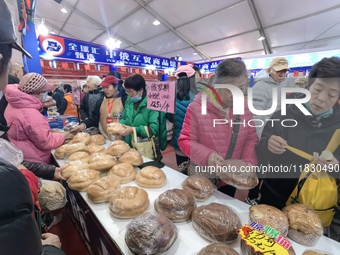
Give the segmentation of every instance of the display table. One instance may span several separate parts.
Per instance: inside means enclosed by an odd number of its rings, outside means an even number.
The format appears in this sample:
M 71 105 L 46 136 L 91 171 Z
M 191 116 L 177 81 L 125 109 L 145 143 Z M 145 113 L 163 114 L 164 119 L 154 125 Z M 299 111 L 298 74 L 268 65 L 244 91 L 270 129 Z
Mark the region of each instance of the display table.
M 67 189 L 68 197 L 70 203 L 68 203 L 68 209 L 74 222 L 91 254 L 111 255 L 118 254 L 132 254 L 126 245 L 124 240 L 127 225 L 131 222 L 131 219 L 117 219 L 110 214 L 109 203 L 93 204 L 87 197 L 86 192 L 79 192 L 69 189 L 66 182 L 64 184 Z M 175 224 L 178 230 L 178 238 L 174 244 L 168 252 L 163 255 L 186 255 L 195 255 L 204 247 L 210 243 L 197 234 L 192 225 L 192 221 L 188 221 Z M 226 195 L 216 190 L 213 196 L 203 202 L 197 202 L 197 206 L 205 205 L 214 202 L 224 204 L 233 208 L 237 213 L 241 219 L 242 225 L 249 223 L 248 213 L 249 211 L 249 205 Z M 167 179 L 166 185 L 160 188 L 144 188 L 148 193 L 150 201 L 150 205 L 147 211 L 154 211 L 154 201 L 160 194 L 169 189 L 180 188 L 186 176 L 168 167 L 161 169 L 166 173 Z M 326 237 L 322 236 L 314 248 L 320 250 L 336 255 L 340 253 L 340 243 L 334 241 Z M 297 255 L 300 255 L 308 248 L 291 241 Z M 240 241 L 238 240 L 229 245 L 241 254 L 240 245 Z M 120 186 L 138 186 L 134 181 L 129 183 Z M 57 164 L 62 165 L 65 163 L 63 160 L 57 160 Z

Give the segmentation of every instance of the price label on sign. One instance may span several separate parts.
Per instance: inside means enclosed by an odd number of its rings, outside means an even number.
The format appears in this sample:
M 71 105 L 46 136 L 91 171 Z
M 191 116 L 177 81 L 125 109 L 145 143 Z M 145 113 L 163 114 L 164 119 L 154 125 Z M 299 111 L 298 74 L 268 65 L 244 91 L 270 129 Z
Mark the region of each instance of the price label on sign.
M 241 227 L 238 232 L 241 237 L 241 239 L 245 241 L 247 245 L 253 248 L 255 252 L 260 252 L 264 254 L 277 255 L 289 255 L 289 253 L 287 249 L 281 244 L 277 242 L 277 239 L 273 238 L 258 230 L 253 228 L 249 225 L 244 225 L 246 226 Z
M 171 113 L 175 113 L 175 99 L 176 97 L 175 82 L 148 82 L 147 85 L 147 108 L 163 112 Z

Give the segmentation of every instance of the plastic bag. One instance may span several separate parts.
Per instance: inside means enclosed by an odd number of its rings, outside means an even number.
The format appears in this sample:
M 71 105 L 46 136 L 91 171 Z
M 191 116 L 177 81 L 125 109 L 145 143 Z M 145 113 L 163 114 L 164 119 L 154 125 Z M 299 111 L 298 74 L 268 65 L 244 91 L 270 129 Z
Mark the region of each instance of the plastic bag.
M 63 208 L 66 204 L 67 203 L 66 192 L 65 188 L 58 182 L 57 181 L 41 180 L 42 181 L 42 185 L 40 189 L 40 191 L 38 195 L 38 200 L 43 210 L 48 211 L 52 211 L 57 210 Z
M 22 163 L 22 162 L 24 158 L 22 151 L 14 145 L 6 140 L 1 138 L 0 141 L 0 157 L 6 160 L 12 164 L 12 165 L 17 166 Z

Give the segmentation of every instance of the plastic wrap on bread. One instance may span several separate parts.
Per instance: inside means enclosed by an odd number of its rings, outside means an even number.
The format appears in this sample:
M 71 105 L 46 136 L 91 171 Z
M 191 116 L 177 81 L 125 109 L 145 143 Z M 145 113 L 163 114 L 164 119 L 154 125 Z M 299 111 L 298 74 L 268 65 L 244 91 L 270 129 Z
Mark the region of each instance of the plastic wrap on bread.
M 125 129 L 125 128 L 121 123 L 117 122 L 114 122 L 107 125 L 107 132 L 111 134 L 118 134 L 122 133 Z
M 71 139 L 71 143 L 77 143 L 82 142 L 86 144 L 86 145 L 90 143 L 91 142 L 91 138 L 90 134 L 83 132 L 79 132 L 81 133 L 76 134 L 72 140 Z
M 106 140 L 104 136 L 100 134 L 94 134 L 96 135 L 92 135 L 91 138 L 91 142 L 98 145 L 104 145 L 106 142 Z
M 127 230 L 125 236 L 125 241 L 128 247 L 133 254 L 138 255 L 150 255 L 163 253 L 169 250 L 175 242 L 178 235 L 176 226 L 171 222 L 168 218 L 161 214 L 153 212 L 147 212 L 135 219 L 127 226 Z
M 89 165 L 91 169 L 94 169 L 99 171 L 103 171 L 108 170 L 117 164 L 117 163 L 113 156 L 107 154 L 101 153 L 93 153 L 90 157 L 90 161 Z
M 87 152 L 81 151 L 77 151 L 79 152 L 76 152 L 67 157 L 67 163 L 72 162 L 70 161 L 75 161 L 79 160 L 89 163 L 90 161 L 90 154 Z
M 122 155 L 131 149 L 129 145 L 125 142 L 121 140 L 117 140 L 113 142 L 112 142 L 106 150 L 106 153 L 111 155 L 114 156 L 118 156 Z
M 206 239 L 213 242 L 230 243 L 236 240 L 238 236 L 238 230 L 241 226 L 241 222 L 239 216 L 235 213 L 233 209 L 228 206 L 217 203 L 213 203 L 201 206 L 194 209 L 192 213 L 192 220 L 193 226 L 197 233 Z
M 91 143 L 86 147 L 88 148 L 88 152 L 91 154 L 96 153 L 101 153 L 99 152 L 105 153 L 106 149 L 104 146 L 92 143 Z
M 164 215 L 168 218 L 174 222 L 179 222 L 191 219 L 192 212 L 196 205 L 195 199 L 193 195 L 184 190 L 180 189 L 171 189 L 173 190 L 168 190 L 163 193 L 155 200 L 154 205 L 155 211 Z
M 334 254 L 329 254 L 331 253 L 315 250 L 307 250 L 301 255 L 332 255 Z
M 65 145 L 62 145 L 55 150 L 54 155 L 57 159 L 64 159 L 65 157 L 65 151 L 68 145 L 67 144 L 63 144 Z
M 148 166 L 143 168 L 142 167 L 141 171 L 137 172 L 135 180 L 137 184 L 143 187 L 156 188 L 164 186 L 166 182 L 166 176 L 164 172 L 160 169 L 156 167 L 152 166 Z
M 72 173 L 72 174 L 68 180 L 68 186 L 72 189 L 79 191 L 86 191 L 86 190 L 92 183 L 100 178 L 100 172 L 92 169 L 85 169 L 77 171 L 76 171 Z
M 94 203 L 100 203 L 109 201 L 110 198 L 113 191 L 114 190 L 119 188 L 120 184 L 120 178 L 116 176 L 112 175 L 108 175 L 97 180 L 90 185 L 87 189 L 87 195 L 90 200 Z
M 197 200 L 202 201 L 203 201 L 207 199 L 211 196 L 212 196 L 214 192 L 216 189 L 215 185 L 206 177 L 199 175 L 194 175 L 187 177 L 183 183 L 182 184 L 183 189 L 184 189 L 192 194 Z
M 126 183 L 134 180 L 137 173 L 135 169 L 131 164 L 127 163 L 119 163 L 112 167 L 108 173 L 108 175 L 115 175 L 120 177 L 121 181 L 121 183 Z
M 139 188 L 135 186 L 125 186 L 112 192 L 109 202 L 109 206 L 111 214 L 117 218 L 133 218 L 140 215 L 146 211 L 149 206 L 150 202 L 149 203 L 148 193 L 143 189 Z
M 71 161 L 65 169 L 63 169 L 62 173 L 61 173 L 63 177 L 67 179 L 71 176 L 73 172 L 85 169 L 89 169 L 89 165 L 86 162 L 82 161 Z
M 233 249 L 233 248 L 228 245 L 221 243 L 213 243 L 203 248 L 197 255 L 239 255 L 239 253 Z
M 143 160 L 142 156 L 137 150 L 133 149 L 129 149 L 128 151 L 121 156 L 119 157 L 118 162 L 121 163 L 129 163 L 133 165 L 134 166 L 139 166 L 143 164 Z
M 64 151 L 65 158 L 67 158 L 74 153 L 79 152 L 88 152 L 88 149 L 84 142 L 79 142 L 77 143 L 64 145 L 65 147 L 65 153 Z
M 320 219 L 316 213 L 313 209 L 303 204 L 294 204 L 284 207 L 283 211 L 286 215 L 288 219 L 289 224 L 289 228 L 288 237 L 294 241 L 300 244 L 307 246 L 314 246 L 322 235 L 323 233 L 323 229 L 322 224 Z

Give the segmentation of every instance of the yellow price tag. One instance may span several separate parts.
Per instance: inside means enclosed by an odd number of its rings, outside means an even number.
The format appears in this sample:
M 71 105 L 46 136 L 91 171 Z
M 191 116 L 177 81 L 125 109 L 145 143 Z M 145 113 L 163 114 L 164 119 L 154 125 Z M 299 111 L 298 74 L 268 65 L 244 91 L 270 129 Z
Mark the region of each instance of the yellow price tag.
M 272 238 L 262 232 L 257 230 L 253 228 L 249 225 L 248 224 L 240 228 L 238 232 L 241 237 L 241 239 L 245 241 L 247 245 L 253 248 L 255 252 L 260 252 L 265 254 L 276 255 L 289 255 L 289 251 L 277 242 L 277 239 Z M 279 239 L 279 241 L 283 241 L 283 239 Z M 283 237 L 281 236 L 277 237 L 279 238 Z

